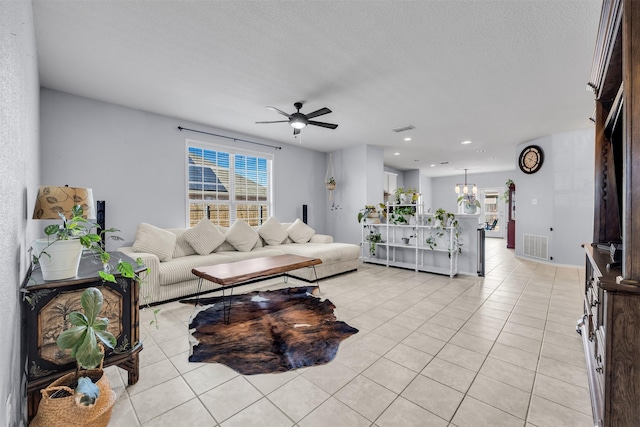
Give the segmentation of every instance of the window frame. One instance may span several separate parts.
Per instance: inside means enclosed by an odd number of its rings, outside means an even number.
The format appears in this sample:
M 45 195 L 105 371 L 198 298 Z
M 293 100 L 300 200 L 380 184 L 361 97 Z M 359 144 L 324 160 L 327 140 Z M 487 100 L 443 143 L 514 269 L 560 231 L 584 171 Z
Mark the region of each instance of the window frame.
M 229 226 L 233 224 L 237 218 L 237 207 L 244 205 L 267 205 L 267 215 L 264 219 L 265 222 L 269 217 L 274 215 L 273 191 L 273 172 L 275 156 L 266 152 L 240 149 L 224 144 L 190 139 L 186 139 L 184 156 L 185 176 L 184 190 L 185 192 L 185 219 L 186 229 L 191 227 L 191 201 L 189 193 L 190 178 L 189 173 L 189 150 L 191 147 L 204 150 L 227 153 L 229 156 L 229 173 L 230 175 L 228 193 L 229 191 L 229 200 L 208 200 L 205 204 L 222 205 L 229 206 Z M 266 159 L 267 187 L 266 201 L 253 200 L 249 201 L 236 200 L 235 191 L 235 179 L 230 178 L 235 176 L 235 158 L 239 155 Z M 205 203 L 205 199 L 200 202 Z

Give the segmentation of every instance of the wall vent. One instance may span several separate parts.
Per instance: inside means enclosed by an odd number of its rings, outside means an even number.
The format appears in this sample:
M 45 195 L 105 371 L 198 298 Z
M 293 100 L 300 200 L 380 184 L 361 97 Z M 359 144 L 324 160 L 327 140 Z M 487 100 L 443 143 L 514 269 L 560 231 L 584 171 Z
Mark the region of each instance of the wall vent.
M 523 234 L 524 239 L 523 252 L 524 255 L 544 260 L 549 260 L 548 251 L 548 238 L 545 236 L 539 236 L 527 234 Z
M 398 133 L 401 132 L 410 130 L 415 129 L 415 127 L 411 125 L 408 125 L 406 126 L 393 129 L 393 131 Z

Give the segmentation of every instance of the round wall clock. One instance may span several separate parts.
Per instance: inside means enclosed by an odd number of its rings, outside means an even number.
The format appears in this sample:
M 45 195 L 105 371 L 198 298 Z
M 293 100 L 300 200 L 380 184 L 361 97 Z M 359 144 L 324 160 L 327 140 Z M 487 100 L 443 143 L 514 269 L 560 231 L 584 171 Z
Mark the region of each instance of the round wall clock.
M 531 174 L 537 172 L 541 167 L 543 163 L 544 159 L 544 153 L 541 147 L 534 145 L 525 147 L 520 154 L 519 159 L 519 166 L 522 171 L 527 174 Z

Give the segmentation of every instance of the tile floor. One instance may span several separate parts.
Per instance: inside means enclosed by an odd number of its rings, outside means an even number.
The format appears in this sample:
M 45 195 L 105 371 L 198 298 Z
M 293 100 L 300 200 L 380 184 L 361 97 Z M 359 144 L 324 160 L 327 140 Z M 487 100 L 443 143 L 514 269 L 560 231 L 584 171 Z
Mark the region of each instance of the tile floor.
M 361 330 L 342 343 L 335 359 L 328 364 L 285 373 L 243 376 L 223 365 L 188 363 L 188 320 L 193 308 L 176 302 L 160 306 L 158 330 L 148 324 L 152 316 L 148 310 L 142 313 L 144 348 L 141 354 L 140 382 L 126 388 L 126 373 L 115 366 L 106 369 L 118 397 L 109 426 L 300 426 L 460 426 L 593 426 L 583 350 L 574 326 L 581 313 L 583 268 L 557 267 L 515 258 L 502 239 L 487 239 L 487 277 L 459 276 L 455 278 L 365 264 L 356 272 L 321 281 L 322 295 L 336 305 L 338 318 Z M 282 278 L 253 287 L 283 287 Z

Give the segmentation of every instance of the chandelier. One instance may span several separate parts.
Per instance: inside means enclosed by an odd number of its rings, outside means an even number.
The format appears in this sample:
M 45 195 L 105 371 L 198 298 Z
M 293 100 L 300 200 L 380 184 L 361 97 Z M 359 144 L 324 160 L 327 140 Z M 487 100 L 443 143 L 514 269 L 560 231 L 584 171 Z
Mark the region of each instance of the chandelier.
M 471 191 L 474 195 L 476 194 L 478 190 L 476 185 L 474 184 L 468 184 L 467 181 L 467 170 L 465 167 L 464 172 L 464 184 L 456 184 L 455 189 L 455 193 L 460 195 L 461 191 L 464 195 L 469 194 L 469 187 L 471 187 Z

